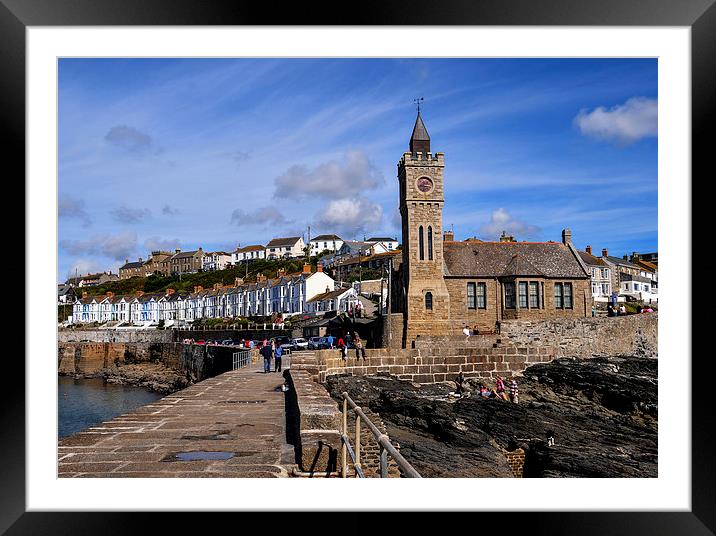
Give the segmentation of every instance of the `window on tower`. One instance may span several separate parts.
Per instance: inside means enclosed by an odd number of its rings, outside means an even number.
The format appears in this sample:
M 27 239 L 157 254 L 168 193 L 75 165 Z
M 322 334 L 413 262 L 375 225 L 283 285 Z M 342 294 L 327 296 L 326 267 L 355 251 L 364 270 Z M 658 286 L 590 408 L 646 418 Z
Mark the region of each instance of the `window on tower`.
M 424 260 L 424 233 L 423 226 L 419 227 L 418 239 L 419 245 L 418 243 L 419 249 L 419 258 L 420 260 Z
M 428 228 L 428 258 L 429 260 L 433 260 L 433 235 L 432 228 L 430 225 Z
M 433 308 L 433 297 L 431 292 L 426 292 L 425 297 L 425 306 L 426 310 L 432 310 Z

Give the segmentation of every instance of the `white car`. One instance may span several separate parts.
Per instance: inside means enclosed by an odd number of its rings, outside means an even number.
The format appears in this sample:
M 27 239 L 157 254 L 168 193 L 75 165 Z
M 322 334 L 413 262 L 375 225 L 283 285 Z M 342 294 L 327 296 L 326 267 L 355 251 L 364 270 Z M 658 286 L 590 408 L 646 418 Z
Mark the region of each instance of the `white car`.
M 308 342 L 306 339 L 302 338 L 293 338 L 292 342 L 294 346 L 297 350 L 307 350 L 308 348 Z

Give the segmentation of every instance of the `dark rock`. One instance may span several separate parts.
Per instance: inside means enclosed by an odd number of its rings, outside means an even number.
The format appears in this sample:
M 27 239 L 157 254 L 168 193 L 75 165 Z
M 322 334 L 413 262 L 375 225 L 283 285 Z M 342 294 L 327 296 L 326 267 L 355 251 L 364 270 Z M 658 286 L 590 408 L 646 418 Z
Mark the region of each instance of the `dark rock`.
M 525 477 L 657 477 L 657 359 L 623 358 L 563 359 L 529 367 L 518 380 L 520 391 L 520 404 L 478 397 L 474 391 L 480 381 L 471 380 L 464 382 L 469 396 L 454 400 L 447 395 L 456 388 L 452 382 L 420 386 L 393 378 L 329 376 L 325 385 L 337 401 L 344 390 L 360 405 L 368 407 L 383 418 L 390 438 L 401 445 L 401 453 L 425 476 L 512 476 L 504 455 L 504 450 L 525 449 Z M 554 436 L 554 446 L 548 446 L 548 435 Z

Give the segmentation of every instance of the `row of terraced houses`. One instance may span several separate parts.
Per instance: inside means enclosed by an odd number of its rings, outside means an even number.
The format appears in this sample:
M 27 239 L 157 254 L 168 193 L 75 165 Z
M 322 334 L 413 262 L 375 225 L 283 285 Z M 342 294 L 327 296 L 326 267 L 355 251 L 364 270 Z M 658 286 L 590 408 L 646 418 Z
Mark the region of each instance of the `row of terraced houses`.
M 309 264 L 305 264 L 302 272 L 289 274 L 279 271 L 276 278 L 270 279 L 258 273 L 256 283 L 244 283 L 240 277 L 235 280 L 234 285 L 226 286 L 216 285 L 210 289 L 195 287 L 193 292 L 183 293 L 168 289 L 164 293 L 150 294 L 139 292 L 133 295 L 115 295 L 110 292 L 100 296 L 89 296 L 85 294 L 73 304 L 72 323 L 107 322 L 129 322 L 140 325 L 149 325 L 163 322 L 168 325 L 178 324 L 204 318 L 225 318 L 267 316 L 277 314 L 285 318 L 300 314 L 330 311 L 347 312 L 359 301 L 354 287 L 337 288 L 333 279 L 323 272 L 320 264 L 313 273 Z
M 152 251 L 147 259 L 139 258 L 135 261 L 126 260 L 119 270 L 119 279 L 127 279 L 133 277 L 146 277 L 153 274 L 173 275 L 220 270 L 261 259 L 269 260 L 303 258 L 306 253 L 306 246 L 302 237 L 273 238 L 267 245 L 250 245 L 238 248 L 232 252 L 219 251 L 207 252 L 200 247 L 196 250 L 184 251 L 177 249 L 173 253 L 168 251 Z M 371 253 L 379 253 L 397 250 L 398 244 L 397 239 L 389 237 L 374 237 L 360 242 L 344 240 L 335 234 L 314 236 L 309 242 L 310 255 L 314 256 L 320 253 L 329 253 L 332 257 L 343 258 Z

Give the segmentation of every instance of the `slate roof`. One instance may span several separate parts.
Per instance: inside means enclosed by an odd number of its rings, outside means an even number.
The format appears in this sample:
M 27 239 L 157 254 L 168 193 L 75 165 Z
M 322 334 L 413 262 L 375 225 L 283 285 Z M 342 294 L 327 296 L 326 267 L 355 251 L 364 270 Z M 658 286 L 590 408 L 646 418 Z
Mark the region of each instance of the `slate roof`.
M 308 302 L 315 302 L 324 300 L 335 299 L 348 292 L 350 292 L 351 288 L 341 288 L 331 291 L 322 293 L 315 296 L 308 300 Z
M 267 248 L 271 247 L 275 247 L 294 246 L 300 239 L 300 237 L 285 237 L 283 238 L 274 238 L 267 244 Z
M 418 113 L 410 141 L 410 152 L 425 151 L 430 151 L 430 138 L 419 111 Z
M 144 264 L 144 262 L 142 261 L 138 261 L 136 262 L 129 262 L 120 267 L 120 270 L 127 269 L 141 268 Z
M 610 256 L 605 257 L 611 262 L 614 264 L 625 266 L 637 269 L 640 269 L 640 267 L 622 258 Z
M 578 251 L 578 252 L 584 263 L 588 265 L 603 266 L 608 266 L 606 262 L 601 258 L 595 256 L 583 251 Z
M 342 240 L 340 237 L 334 234 L 327 234 L 323 235 L 320 235 L 315 237 L 311 239 L 312 243 L 314 241 L 325 241 Z
M 558 242 L 474 242 L 443 242 L 446 276 L 465 277 L 537 276 L 552 278 L 587 278 L 588 274 L 584 270 L 570 248 Z
M 261 245 L 250 245 L 242 248 L 238 248 L 236 251 L 237 253 L 253 251 L 260 251 L 265 249 L 265 247 Z
M 172 256 L 171 259 L 177 259 L 182 258 L 191 257 L 195 256 L 198 252 L 198 250 L 192 250 L 194 251 L 179 252 Z
M 372 237 L 368 239 L 368 242 L 393 242 L 398 240 L 396 238 L 384 237 Z

